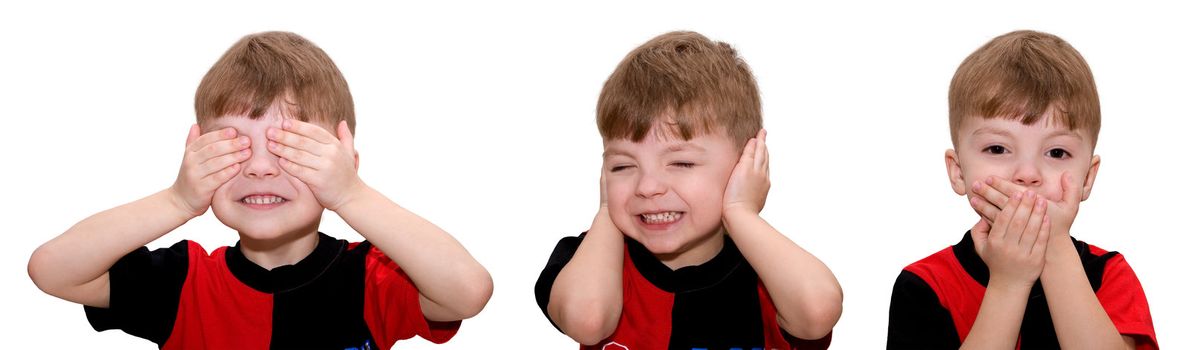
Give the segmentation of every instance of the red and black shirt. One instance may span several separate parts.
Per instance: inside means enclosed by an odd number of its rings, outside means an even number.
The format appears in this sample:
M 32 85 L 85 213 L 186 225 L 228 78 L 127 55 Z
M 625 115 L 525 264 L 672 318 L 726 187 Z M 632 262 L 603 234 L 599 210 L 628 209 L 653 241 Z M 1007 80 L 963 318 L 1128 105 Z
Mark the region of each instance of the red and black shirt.
M 887 349 L 958 349 L 968 334 L 978 313 L 989 278 L 989 269 L 975 250 L 969 230 L 960 242 L 906 267 L 895 282 L 891 300 Z M 1137 349 L 1158 349 L 1147 300 L 1137 277 L 1122 255 L 1073 239 L 1091 287 L 1119 333 L 1134 338 Z M 1019 335 L 1018 349 L 1060 349 L 1042 286 L 1037 282 L 1029 296 Z
M 623 288 L 623 307 L 617 328 L 610 337 L 593 346 L 582 346 L 581 349 L 618 349 L 641 350 L 667 349 L 682 350 L 827 349 L 831 337 L 809 341 L 795 338 L 780 328 L 774 304 L 761 281 L 728 236 L 720 253 L 710 260 L 700 265 L 670 270 L 640 243 L 625 237 Z M 548 318 L 547 308 L 553 283 L 563 267 L 571 260 L 585 234 L 575 237 L 567 237 L 560 240 L 538 280 L 535 289 L 538 304 Z
M 421 311 L 418 291 L 409 278 L 398 266 L 368 242 L 350 243 L 319 233 L 319 241 L 312 253 L 298 263 L 267 270 L 249 261 L 236 246 L 219 248 L 209 255 L 198 243 L 184 240 L 169 247 L 151 251 L 143 247 L 123 257 L 110 270 L 110 308 L 85 307 L 87 318 L 96 330 L 120 329 L 129 334 L 149 340 L 167 349 L 390 349 L 396 341 L 417 335 L 437 343 L 445 342 L 455 334 L 461 322 L 432 322 L 425 319 Z

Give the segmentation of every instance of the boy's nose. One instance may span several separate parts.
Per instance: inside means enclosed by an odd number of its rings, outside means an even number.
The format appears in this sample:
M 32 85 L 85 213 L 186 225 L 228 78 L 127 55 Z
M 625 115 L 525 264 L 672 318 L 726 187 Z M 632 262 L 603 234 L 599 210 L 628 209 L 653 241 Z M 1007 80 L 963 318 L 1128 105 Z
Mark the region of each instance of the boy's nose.
M 664 194 L 667 190 L 667 186 L 663 181 L 663 180 L 644 171 L 640 176 L 637 183 L 636 190 L 636 195 L 641 198 L 648 198 Z
M 264 146 L 268 141 L 257 142 L 257 140 L 253 140 L 251 157 L 243 163 L 244 168 L 243 173 L 247 178 L 262 178 L 273 177 L 279 175 L 280 170 L 277 156 L 268 151 Z
M 1043 177 L 1041 175 L 1039 167 L 1031 161 L 1024 161 L 1017 165 L 1012 177 L 1013 182 L 1018 185 L 1032 187 L 1041 185 Z

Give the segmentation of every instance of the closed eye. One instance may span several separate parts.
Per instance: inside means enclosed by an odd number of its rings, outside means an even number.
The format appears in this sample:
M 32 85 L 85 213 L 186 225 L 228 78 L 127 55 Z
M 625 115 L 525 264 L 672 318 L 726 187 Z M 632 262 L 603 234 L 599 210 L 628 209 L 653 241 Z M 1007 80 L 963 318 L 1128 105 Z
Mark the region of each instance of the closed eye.
M 691 162 L 675 162 L 671 164 L 671 165 L 683 168 L 690 168 L 694 167 L 695 164 Z
M 618 165 L 610 168 L 610 172 L 618 172 L 627 169 L 631 167 L 630 165 Z

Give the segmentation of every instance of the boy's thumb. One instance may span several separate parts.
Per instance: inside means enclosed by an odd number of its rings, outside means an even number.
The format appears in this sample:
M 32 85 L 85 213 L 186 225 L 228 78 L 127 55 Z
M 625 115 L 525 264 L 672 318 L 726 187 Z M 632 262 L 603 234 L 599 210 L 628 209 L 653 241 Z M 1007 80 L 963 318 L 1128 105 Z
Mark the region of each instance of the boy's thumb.
M 340 121 L 336 129 L 337 137 L 338 135 L 339 140 L 347 143 L 353 146 L 353 136 L 348 126 L 346 121 Z
M 189 130 L 188 135 L 186 141 L 186 146 L 190 145 L 193 141 L 199 137 L 201 132 L 198 124 L 193 124 Z
M 971 234 L 972 238 L 977 250 L 981 250 L 982 246 L 984 246 L 987 240 L 991 226 L 989 222 L 985 218 L 981 218 L 971 230 Z
M 1063 172 L 1061 178 L 1062 200 L 1065 203 L 1076 203 L 1080 194 L 1075 191 L 1072 181 L 1072 175 L 1067 172 Z

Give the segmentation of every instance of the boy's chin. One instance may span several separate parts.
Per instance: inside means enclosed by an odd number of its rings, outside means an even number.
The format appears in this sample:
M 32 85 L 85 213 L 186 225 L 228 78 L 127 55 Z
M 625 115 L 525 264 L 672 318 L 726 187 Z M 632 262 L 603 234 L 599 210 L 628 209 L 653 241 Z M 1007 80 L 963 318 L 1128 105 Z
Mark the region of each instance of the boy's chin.
M 281 225 L 276 223 L 256 222 L 246 224 L 226 225 L 238 232 L 241 240 L 246 241 L 264 242 L 281 243 L 297 239 L 317 232 L 317 225 L 315 224 L 296 226 L 291 223 L 286 223 L 289 225 Z
M 708 233 L 696 235 L 683 235 L 679 234 L 665 235 L 655 235 L 651 236 L 634 234 L 628 236 L 642 245 L 651 253 L 659 257 L 667 257 L 676 258 L 691 250 L 695 250 L 705 244 L 710 244 L 714 237 L 721 234 L 721 230 L 716 230 Z

